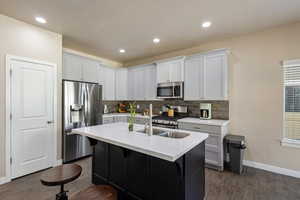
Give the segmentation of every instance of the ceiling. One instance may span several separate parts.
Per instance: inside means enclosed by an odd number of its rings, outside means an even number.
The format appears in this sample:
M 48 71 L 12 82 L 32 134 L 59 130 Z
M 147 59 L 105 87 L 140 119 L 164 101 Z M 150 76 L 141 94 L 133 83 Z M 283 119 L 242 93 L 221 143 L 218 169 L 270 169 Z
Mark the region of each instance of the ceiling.
M 206 0 L 87 0 L 0 0 L 0 13 L 4 14 L 29 23 L 37 25 L 49 30 L 63 34 L 63 46 L 70 48 L 121 62 L 126 62 L 142 58 L 155 56 L 164 53 L 197 45 L 208 40 L 218 39 L 260 30 L 265 28 L 298 21 L 300 20 L 300 0 L 294 0 Z M 34 19 L 37 16 L 42 16 L 46 18 L 49 23 L 42 25 L 37 23 Z M 212 26 L 207 29 L 202 29 L 201 24 L 205 21 L 212 21 Z M 155 44 L 151 41 L 154 37 L 158 37 L 162 40 L 159 44 Z M 122 48 L 126 49 L 126 54 L 120 54 L 118 50 Z

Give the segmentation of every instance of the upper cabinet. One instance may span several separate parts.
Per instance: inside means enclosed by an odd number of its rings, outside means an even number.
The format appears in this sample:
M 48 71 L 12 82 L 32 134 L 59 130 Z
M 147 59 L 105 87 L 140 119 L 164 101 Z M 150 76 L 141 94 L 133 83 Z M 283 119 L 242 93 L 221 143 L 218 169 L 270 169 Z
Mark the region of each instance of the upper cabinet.
M 98 81 L 101 86 L 102 84 L 102 99 L 105 100 L 115 100 L 115 69 L 102 65 L 101 65 L 98 71 Z
M 202 56 L 199 56 L 195 57 L 191 57 L 186 59 L 185 62 L 185 73 L 184 92 L 184 99 L 187 100 L 195 100 L 204 99 L 204 57 Z
M 228 97 L 228 73 L 227 50 L 220 50 L 204 54 L 195 55 L 188 57 L 185 61 L 185 100 L 226 100 Z
M 96 61 L 88 59 L 84 59 L 84 61 L 82 65 L 82 76 L 84 81 L 88 82 L 92 82 L 97 83 L 98 81 L 98 72 L 100 65 L 100 63 Z
M 100 63 L 96 61 L 79 56 L 72 54 L 67 53 L 63 53 L 63 77 L 64 79 L 80 81 L 92 82 L 97 83 L 98 81 L 97 73 L 99 69 Z
M 82 67 L 81 58 L 78 56 L 72 55 L 74 54 L 63 53 L 63 79 L 74 80 L 75 80 L 79 81 L 83 79 L 82 74 Z
M 157 83 L 175 82 L 179 82 L 184 81 L 184 58 L 175 58 L 177 59 L 163 61 L 157 62 Z
M 116 69 L 115 74 L 115 99 L 118 100 L 128 100 L 128 69 L 126 68 L 122 68 L 120 69 Z
M 130 67 L 128 70 L 128 99 L 131 100 L 154 100 L 156 97 L 156 67 L 153 63 L 148 65 L 138 66 L 134 67 Z

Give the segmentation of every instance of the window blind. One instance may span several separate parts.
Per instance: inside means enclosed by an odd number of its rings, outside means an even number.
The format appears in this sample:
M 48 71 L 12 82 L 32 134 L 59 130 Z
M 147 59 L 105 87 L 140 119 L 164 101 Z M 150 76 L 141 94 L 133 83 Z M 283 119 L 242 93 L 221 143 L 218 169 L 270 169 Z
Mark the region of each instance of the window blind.
M 285 103 L 284 108 L 284 137 L 291 140 L 300 140 L 300 63 L 294 62 L 291 64 L 284 65 L 283 69 L 284 75 L 284 89 L 285 93 L 284 100 Z

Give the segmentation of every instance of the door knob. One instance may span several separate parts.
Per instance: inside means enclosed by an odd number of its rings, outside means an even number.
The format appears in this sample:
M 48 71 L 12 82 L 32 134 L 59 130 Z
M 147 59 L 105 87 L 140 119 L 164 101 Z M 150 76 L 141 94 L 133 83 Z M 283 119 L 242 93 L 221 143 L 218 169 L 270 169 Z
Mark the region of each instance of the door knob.
M 51 124 L 55 122 L 52 121 L 47 121 L 47 124 Z

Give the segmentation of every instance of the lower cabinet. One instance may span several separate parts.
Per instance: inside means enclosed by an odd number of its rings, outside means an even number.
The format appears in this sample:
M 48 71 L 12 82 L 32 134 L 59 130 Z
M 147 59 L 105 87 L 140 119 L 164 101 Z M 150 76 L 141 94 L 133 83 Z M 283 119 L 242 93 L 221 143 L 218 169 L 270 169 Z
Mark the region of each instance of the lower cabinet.
M 150 166 L 151 172 L 151 180 L 152 178 L 151 187 L 153 191 L 152 194 L 152 199 L 165 199 L 180 200 L 185 199 L 184 196 L 184 179 L 183 162 L 183 158 L 178 159 L 173 165 L 171 165 L 163 160 L 155 158 L 151 158 L 151 168 Z
M 109 163 L 107 162 L 108 160 L 108 154 L 109 156 L 108 149 L 109 145 L 106 143 L 99 141 L 98 141 L 94 148 L 92 167 L 92 182 L 96 184 L 103 184 L 107 183 L 108 179 L 108 169 Z
M 211 125 L 199 124 L 187 123 L 183 122 L 179 122 L 179 129 L 186 130 L 210 134 L 209 135 L 209 136 L 207 140 L 206 139 L 205 152 L 206 152 L 205 159 L 206 165 L 207 167 L 221 171 L 223 171 L 224 167 L 224 152 L 223 141 L 224 137 L 228 134 L 228 125 L 224 126 Z
M 127 178 L 128 182 L 127 183 L 126 188 L 128 191 L 128 199 L 149 199 L 150 195 L 151 195 L 150 191 L 148 187 L 151 185 L 151 181 L 149 177 L 149 168 L 148 170 L 149 161 L 148 157 L 143 154 L 133 151 L 129 151 L 129 152 L 126 159 L 127 163 Z
M 92 172 L 93 176 L 92 180 L 94 184 L 110 184 L 118 190 L 118 200 L 161 200 L 165 199 L 180 200 L 200 200 L 204 199 L 205 189 L 205 177 L 204 164 L 205 154 L 204 150 L 205 146 L 204 142 L 200 144 L 174 162 L 170 162 L 117 146 L 98 141 L 98 142 L 94 148 L 93 161 L 93 167 Z
M 126 178 L 126 155 L 128 151 L 128 150 L 122 148 L 114 145 L 109 145 L 109 183 L 113 185 L 117 188 L 121 190 L 125 190 Z
M 103 124 L 107 124 L 114 123 L 114 117 L 110 116 L 112 117 L 103 117 Z

